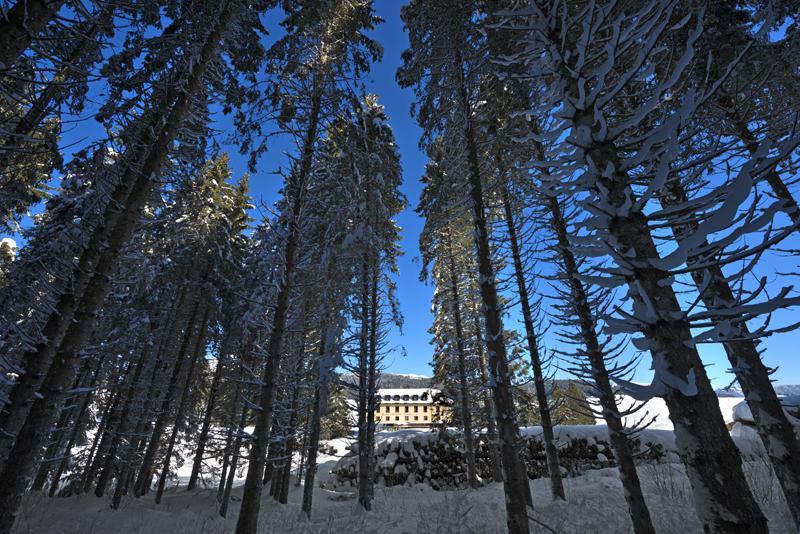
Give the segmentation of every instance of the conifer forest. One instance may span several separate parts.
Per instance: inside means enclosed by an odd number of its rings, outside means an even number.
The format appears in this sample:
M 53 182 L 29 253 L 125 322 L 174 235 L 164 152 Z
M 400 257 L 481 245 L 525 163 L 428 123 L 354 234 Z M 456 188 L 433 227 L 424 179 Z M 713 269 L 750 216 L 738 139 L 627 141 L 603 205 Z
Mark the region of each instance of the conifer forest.
M 800 526 L 800 292 L 800 1 L 777 0 L 0 0 L 0 534 L 201 533 L 623 533 L 796 534 Z

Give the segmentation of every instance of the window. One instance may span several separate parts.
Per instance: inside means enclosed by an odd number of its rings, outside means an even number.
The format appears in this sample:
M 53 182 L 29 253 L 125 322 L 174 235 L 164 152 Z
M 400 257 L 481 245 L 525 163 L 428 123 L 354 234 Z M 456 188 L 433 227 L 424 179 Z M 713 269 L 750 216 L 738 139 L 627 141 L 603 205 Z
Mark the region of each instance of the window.
M 395 421 L 399 421 L 400 420 L 399 416 L 396 416 L 395 419 Z
M 417 421 L 419 420 L 419 417 L 418 416 L 414 416 L 414 420 Z
M 419 399 L 419 395 L 413 395 L 412 398 L 413 401 L 418 401 Z
M 395 412 L 398 413 L 399 413 L 400 409 L 400 407 L 399 406 L 395 406 Z
M 409 421 L 409 416 L 405 416 L 405 421 Z
M 395 401 L 399 401 L 400 399 L 400 395 L 395 395 L 393 396 Z
M 427 416 L 423 416 L 423 420 L 426 421 L 428 421 L 428 416 L 426 415 Z
M 408 413 L 409 411 L 409 406 L 405 406 L 404 409 L 405 413 Z
M 388 406 L 386 406 L 386 413 L 390 413 L 390 407 Z
M 418 406 L 414 406 L 414 412 L 417 413 L 418 411 L 419 406 L 418 408 Z
M 427 406 L 423 406 L 423 412 L 426 413 L 428 412 L 428 408 Z
M 391 396 L 389 395 L 384 395 L 383 398 L 383 400 L 387 401 L 391 400 Z
M 409 399 L 409 395 L 403 395 L 402 398 L 403 401 L 408 401 Z

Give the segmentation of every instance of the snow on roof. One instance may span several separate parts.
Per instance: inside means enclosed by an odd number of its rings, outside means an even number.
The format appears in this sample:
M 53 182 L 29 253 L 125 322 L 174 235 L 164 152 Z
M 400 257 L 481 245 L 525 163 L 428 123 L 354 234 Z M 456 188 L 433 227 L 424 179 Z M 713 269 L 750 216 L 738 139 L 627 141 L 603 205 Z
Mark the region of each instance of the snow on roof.
M 441 390 L 429 388 L 382 388 L 377 390 L 377 395 L 382 400 L 387 402 L 396 401 L 414 403 L 414 402 L 423 403 L 430 403 L 434 395 L 439 394 Z M 391 398 L 386 399 L 387 396 Z

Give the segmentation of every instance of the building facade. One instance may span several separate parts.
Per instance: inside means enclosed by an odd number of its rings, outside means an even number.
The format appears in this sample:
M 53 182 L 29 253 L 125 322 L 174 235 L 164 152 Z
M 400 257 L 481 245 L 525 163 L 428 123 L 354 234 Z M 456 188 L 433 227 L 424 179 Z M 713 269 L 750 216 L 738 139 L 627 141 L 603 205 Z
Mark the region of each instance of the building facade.
M 375 423 L 380 428 L 431 428 L 435 423 L 448 422 L 450 409 L 437 401 L 441 391 L 435 389 L 421 388 L 403 388 L 401 389 L 379 389 L 376 398 Z

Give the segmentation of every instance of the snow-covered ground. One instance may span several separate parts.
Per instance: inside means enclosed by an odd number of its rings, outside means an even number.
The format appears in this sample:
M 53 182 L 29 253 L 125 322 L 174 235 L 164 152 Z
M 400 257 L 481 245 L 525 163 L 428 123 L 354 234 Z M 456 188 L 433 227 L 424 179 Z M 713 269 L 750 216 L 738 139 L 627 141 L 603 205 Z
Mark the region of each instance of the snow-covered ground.
M 303 488 L 292 486 L 288 505 L 281 505 L 264 496 L 260 533 L 415 533 L 489 533 L 505 531 L 503 490 L 500 484 L 491 483 L 478 490 L 436 491 L 423 484 L 407 487 L 377 487 L 373 511 L 365 512 L 358 506 L 352 493 L 315 487 L 313 516 L 307 520 L 300 509 Z M 161 505 L 156 505 L 151 497 L 124 500 L 120 511 L 109 510 L 107 500 L 90 496 L 50 499 L 37 495 L 26 496 L 14 534 L 196 533 L 211 534 L 233 532 L 242 488 L 235 489 L 228 519 L 218 517 L 214 490 L 187 491 L 182 487 L 169 489 Z M 533 532 L 583 533 L 596 532 L 608 534 L 630 532 L 622 490 L 616 469 L 599 469 L 565 480 L 568 502 L 550 502 L 548 480 L 540 479 L 531 482 L 535 500 Z M 642 465 L 639 471 L 648 504 L 659 532 L 687 534 L 702 531 L 694 513 L 688 481 L 679 464 Z M 776 483 L 763 461 L 745 464 L 754 493 L 770 519 L 771 533 L 792 533 L 788 512 Z M 336 454 L 321 456 L 320 481 L 324 481 L 339 457 L 345 453 L 349 441 L 345 438 L 326 443 L 336 450 Z M 402 431 L 380 436 L 379 440 L 401 438 Z
M 363 512 L 350 494 L 315 488 L 314 513 L 309 521 L 300 511 L 301 488 L 292 487 L 289 505 L 279 505 L 265 495 L 260 524 L 262 533 L 445 533 L 489 533 L 505 531 L 502 485 L 492 483 L 478 490 L 435 491 L 426 486 L 378 488 L 372 512 Z M 179 489 L 168 492 L 161 505 L 156 505 L 151 498 L 127 499 L 119 511 L 110 510 L 106 501 L 90 496 L 56 499 L 37 496 L 27 496 L 15 533 L 60 534 L 139 533 L 152 534 L 202 533 L 209 534 L 233 532 L 239 502 L 232 502 L 230 517 L 224 519 L 217 516 L 214 491 L 187 492 Z M 534 526 L 532 532 L 587 533 L 591 532 L 622 533 L 630 531 L 621 485 L 615 469 L 600 469 L 565 481 L 568 499 L 566 503 L 550 502 L 548 480 L 540 479 L 531 482 L 535 500 L 533 518 L 544 526 Z M 702 531 L 692 507 L 688 483 L 680 467 L 674 464 L 646 465 L 640 471 L 648 504 L 659 532 L 687 534 Z M 747 468 L 755 482 L 756 492 L 768 515 L 772 534 L 792 532 L 788 512 L 774 483 L 767 479 L 765 465 L 749 464 Z M 234 490 L 234 499 L 238 501 L 241 495 L 241 487 Z

